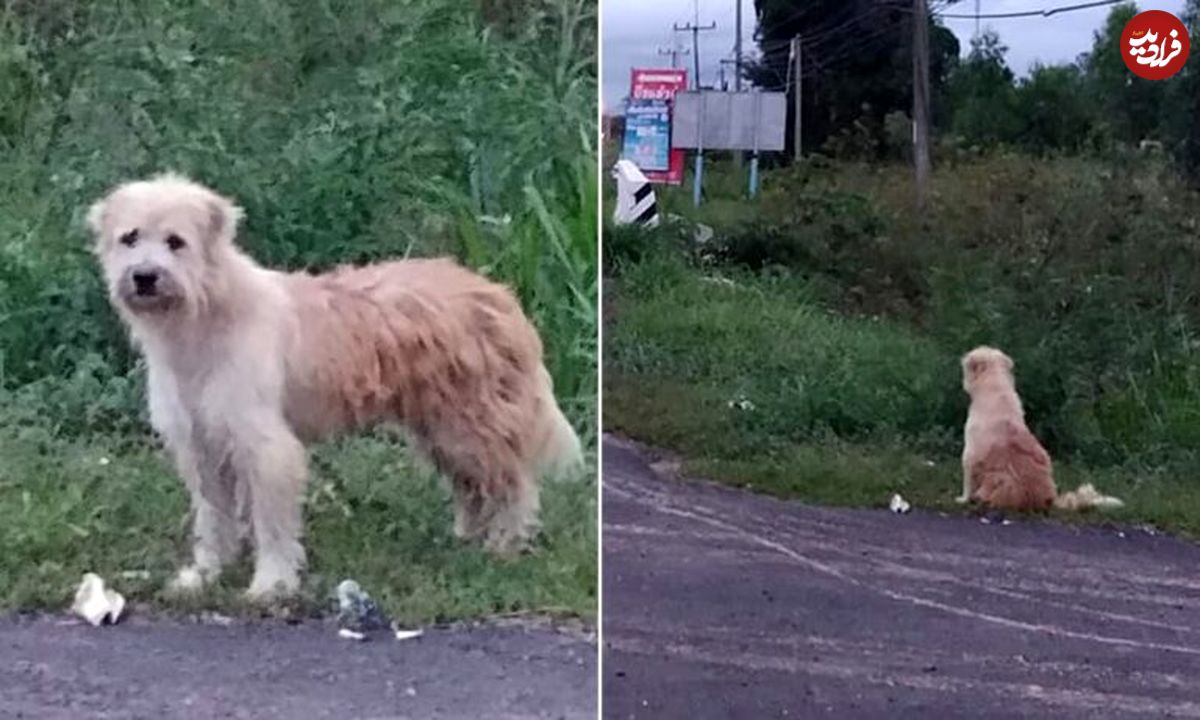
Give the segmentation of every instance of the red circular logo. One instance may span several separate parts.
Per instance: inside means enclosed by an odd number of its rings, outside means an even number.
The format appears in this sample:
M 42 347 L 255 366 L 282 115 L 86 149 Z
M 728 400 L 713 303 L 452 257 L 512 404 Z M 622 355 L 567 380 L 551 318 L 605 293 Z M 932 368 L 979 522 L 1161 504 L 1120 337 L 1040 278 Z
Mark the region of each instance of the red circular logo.
M 1120 50 L 1126 65 L 1136 76 L 1151 80 L 1162 80 L 1177 74 L 1187 60 L 1190 46 L 1188 32 L 1183 23 L 1173 14 L 1158 10 L 1148 10 L 1135 15 L 1125 26 L 1121 38 Z

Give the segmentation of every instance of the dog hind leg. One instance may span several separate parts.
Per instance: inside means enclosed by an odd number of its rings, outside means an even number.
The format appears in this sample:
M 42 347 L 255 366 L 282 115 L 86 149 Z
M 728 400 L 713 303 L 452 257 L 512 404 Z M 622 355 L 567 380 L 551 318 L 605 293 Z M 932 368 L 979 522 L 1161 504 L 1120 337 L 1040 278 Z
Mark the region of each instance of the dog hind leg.
M 469 540 L 481 539 L 486 550 L 498 555 L 512 555 L 521 551 L 538 529 L 539 496 L 535 473 L 522 467 L 514 456 L 501 453 L 490 454 L 487 460 L 477 457 L 462 445 L 446 445 L 429 448 L 430 454 L 441 471 L 450 477 L 455 503 L 455 536 Z
M 499 556 L 510 556 L 518 553 L 527 547 L 529 542 L 538 531 L 539 489 L 533 474 L 513 470 L 485 499 L 486 526 L 484 532 L 484 548 Z
M 454 535 L 461 540 L 476 540 L 484 530 L 480 520 L 483 510 L 484 499 L 472 482 L 453 481 L 454 501 Z

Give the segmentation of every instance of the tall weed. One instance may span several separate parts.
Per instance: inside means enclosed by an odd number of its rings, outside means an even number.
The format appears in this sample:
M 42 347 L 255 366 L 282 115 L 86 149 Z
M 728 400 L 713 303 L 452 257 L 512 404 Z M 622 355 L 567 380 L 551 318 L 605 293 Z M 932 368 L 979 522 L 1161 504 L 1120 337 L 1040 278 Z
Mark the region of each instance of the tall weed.
M 449 254 L 514 287 L 543 333 L 552 372 L 573 416 L 592 425 L 596 360 L 595 5 L 583 0 L 529 0 L 518 23 L 487 24 L 472 3 L 426 0 L 413 3 L 273 0 L 221 4 L 192 0 L 155 4 L 130 1 L 107 3 L 10 3 L 0 14 L 0 217 L 0 387 L 19 421 L 46 420 L 65 433 L 119 429 L 140 403 L 135 361 L 106 301 L 80 219 L 85 206 L 117 182 L 169 169 L 185 172 L 237 199 L 247 212 L 240 240 L 254 257 L 269 265 L 314 270 L 396 256 Z

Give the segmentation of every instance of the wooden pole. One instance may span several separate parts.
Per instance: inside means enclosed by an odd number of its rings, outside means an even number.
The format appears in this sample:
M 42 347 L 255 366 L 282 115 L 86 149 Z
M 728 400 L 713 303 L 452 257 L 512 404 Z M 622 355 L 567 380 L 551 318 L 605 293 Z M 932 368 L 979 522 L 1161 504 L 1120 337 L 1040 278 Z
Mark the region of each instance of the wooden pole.
M 929 143 L 929 42 L 928 31 L 929 19 L 926 0 L 914 0 L 913 23 L 913 114 L 915 178 L 918 207 L 923 208 L 927 200 L 929 179 L 931 166 Z
M 802 82 L 801 39 L 799 34 L 792 39 L 793 76 L 794 80 L 794 159 L 798 161 L 802 155 Z

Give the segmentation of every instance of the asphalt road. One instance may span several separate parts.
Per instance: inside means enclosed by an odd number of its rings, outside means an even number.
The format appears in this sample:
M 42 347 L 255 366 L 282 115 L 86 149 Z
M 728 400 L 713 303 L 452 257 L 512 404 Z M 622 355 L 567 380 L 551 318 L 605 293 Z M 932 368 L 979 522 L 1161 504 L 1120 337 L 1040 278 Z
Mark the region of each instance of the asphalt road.
M 1200 547 L 1172 538 L 1129 529 L 1069 526 L 1025 519 L 1005 525 L 929 513 L 817 508 L 754 495 L 711 484 L 658 477 L 638 450 L 608 437 L 604 444 L 603 605 L 603 704 L 605 718 L 1165 718 L 1200 718 Z
M 596 645 L 588 638 L 547 627 L 511 626 L 428 631 L 420 638 L 396 642 L 387 633 L 363 643 L 337 638 L 336 628 L 326 624 L 240 623 L 227 626 L 136 619 L 111 627 L 93 628 L 64 617 L 24 618 L 0 617 L 0 718 L 7 720 L 207 719 L 216 718 L 305 720 L 310 719 L 554 719 L 593 720 L 596 716 Z

